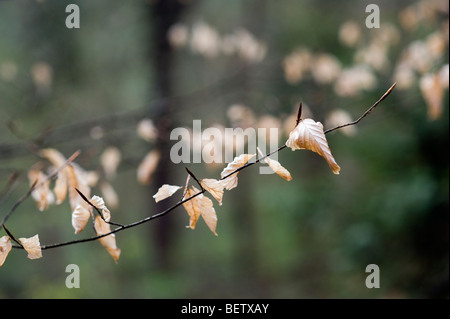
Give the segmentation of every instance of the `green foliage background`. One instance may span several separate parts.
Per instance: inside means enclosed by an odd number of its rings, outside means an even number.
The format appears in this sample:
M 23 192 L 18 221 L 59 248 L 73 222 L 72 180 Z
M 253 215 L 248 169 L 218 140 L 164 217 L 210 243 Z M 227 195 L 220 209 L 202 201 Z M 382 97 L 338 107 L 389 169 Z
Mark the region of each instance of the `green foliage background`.
M 13 249 L 0 270 L 0 298 L 443 298 L 448 298 L 449 247 L 448 242 L 449 175 L 448 164 L 448 89 L 445 93 L 442 117 L 435 120 L 427 118 L 427 107 L 416 80 L 408 90 L 396 90 L 357 126 L 357 134 L 351 138 L 338 131 L 326 135 L 334 156 L 341 167 L 341 175 L 333 175 L 323 159 L 311 152 L 283 150 L 277 159 L 292 173 L 293 181 L 287 182 L 275 175 L 259 175 L 256 165 L 239 173 L 239 187 L 225 194 L 223 206 L 215 205 L 219 220 L 216 238 L 201 221 L 195 231 L 184 229 L 189 217 L 181 207 L 164 217 L 171 220 L 170 244 L 164 253 L 169 262 L 161 264 L 157 232 L 162 223 L 160 219 L 117 234 L 117 243 L 123 252 L 117 265 L 99 243 L 92 242 L 44 251 L 42 260 L 27 260 L 25 251 Z M 136 182 L 136 167 L 152 146 L 136 136 L 136 125 L 140 118 L 152 115 L 159 99 L 158 80 L 155 76 L 152 1 L 47 1 L 0 1 L 0 65 L 11 60 L 17 68 L 13 79 L 0 78 L 0 187 L 4 186 L 12 172 L 20 172 L 18 180 L 0 203 L 0 219 L 28 188 L 27 170 L 39 159 L 28 146 L 33 139 L 39 147 L 54 147 L 68 156 L 78 149 L 83 150 L 78 163 L 88 170 L 100 169 L 98 157 L 109 144 L 119 147 L 123 158 L 116 179 L 111 182 L 119 195 L 120 207 L 112 212 L 114 221 L 129 223 L 161 211 L 154 202 L 151 189 Z M 393 71 L 407 45 L 443 28 L 448 31 L 448 11 L 422 23 L 413 31 L 404 31 L 399 24 L 399 15 L 405 8 L 427 2 L 399 1 L 379 1 L 382 27 L 388 22 L 398 28 L 401 40 L 388 51 L 389 69 L 376 73 L 377 86 L 350 98 L 337 95 L 331 85 L 321 85 L 308 78 L 294 85 L 285 82 L 282 59 L 300 46 L 334 55 L 345 66 L 352 66 L 355 49 L 346 47 L 338 39 L 339 25 L 351 19 L 361 26 L 363 39 L 369 39 L 373 30 L 364 27 L 366 1 L 209 1 L 189 1 L 179 21 L 189 26 L 203 20 L 224 35 L 244 27 L 267 45 L 267 53 L 261 62 L 247 65 L 234 56 L 209 59 L 191 52 L 188 47 L 173 51 L 174 96 L 180 96 L 170 117 L 181 125 L 191 125 L 193 119 L 201 119 L 205 126 L 219 123 L 228 127 L 227 110 L 231 104 L 244 103 L 258 116 L 269 114 L 281 119 L 288 115 L 301 98 L 308 105 L 317 121 L 323 122 L 330 109 L 342 108 L 357 118 L 393 84 Z M 29 237 L 38 233 L 42 243 L 49 244 L 92 235 L 91 229 L 73 236 L 68 202 L 39 213 L 32 199 L 27 199 L 7 222 L 8 228 L 18 237 Z M 194 164 L 169 164 L 173 178 L 167 184 L 184 185 L 186 165 L 200 177 L 217 178 L 225 165 L 215 168 Z M 37 90 L 29 71 L 35 62 L 44 62 L 52 67 L 52 84 L 48 93 Z M 70 3 L 78 4 L 81 11 L 81 29 L 65 28 L 65 6 Z M 381 289 L 366 289 L 365 266 L 377 263 L 381 272 Z M 81 272 L 81 289 L 68 289 L 65 285 L 67 264 L 78 264 Z M 95 140 L 90 133 L 95 126 L 102 129 L 103 137 Z M 448 63 L 448 52 L 434 68 Z M 48 128 L 55 131 L 36 140 Z

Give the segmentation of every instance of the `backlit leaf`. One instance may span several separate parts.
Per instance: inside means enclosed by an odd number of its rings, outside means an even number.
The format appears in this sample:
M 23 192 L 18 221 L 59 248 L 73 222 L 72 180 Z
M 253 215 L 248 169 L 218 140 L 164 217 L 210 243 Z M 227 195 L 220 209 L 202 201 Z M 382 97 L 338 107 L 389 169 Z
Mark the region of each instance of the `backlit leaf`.
M 85 207 L 81 205 L 77 205 L 77 206 L 72 213 L 72 225 L 75 230 L 75 234 L 77 234 L 81 232 L 85 227 L 89 219 L 90 215 L 90 211 Z
M 27 257 L 30 259 L 38 259 L 42 257 L 42 255 L 38 233 L 34 236 L 29 238 L 20 238 L 18 239 L 22 245 L 25 250 L 27 251 L 28 255 Z
M 138 167 L 137 172 L 137 176 L 138 182 L 144 185 L 148 184 L 150 181 L 153 174 L 156 169 L 159 162 L 161 156 L 159 151 L 155 150 L 153 150 L 148 153 L 142 161 Z
M 227 178 L 223 179 L 225 189 L 230 190 L 236 187 L 238 183 L 237 172 L 229 176 L 228 177 L 228 175 L 237 169 L 245 165 L 250 159 L 256 155 L 257 154 L 242 154 L 239 156 L 234 158 L 234 160 L 228 164 L 226 168 L 221 172 L 221 177 L 223 178 L 227 176 Z
M 292 177 L 289 171 L 281 165 L 278 161 L 271 159 L 268 156 L 266 159 L 265 157 L 265 162 L 271 167 L 273 171 L 281 177 L 288 181 L 292 180 Z
M 100 158 L 101 164 L 105 173 L 107 179 L 112 179 L 116 176 L 116 172 L 121 160 L 121 153 L 118 148 L 110 146 L 110 147 L 106 148 L 102 154 Z
M 11 241 L 9 237 L 8 236 L 4 236 L 0 238 L 0 267 L 2 266 L 9 252 L 11 251 L 12 247 Z
M 224 190 L 224 189 L 226 182 L 225 180 L 207 179 L 202 179 L 200 182 L 203 188 L 207 190 L 219 203 L 219 205 L 222 205 L 222 201 Z
M 323 126 L 320 122 L 316 122 L 311 119 L 302 119 L 298 124 L 293 131 L 290 132 L 286 145 L 293 150 L 302 149 L 306 149 L 315 152 L 324 157 L 327 162 L 332 170 L 334 174 L 339 174 L 340 168 L 332 155 L 329 147 L 323 130 Z
M 99 211 L 100 209 L 103 217 L 106 222 L 109 222 L 111 217 L 111 214 L 109 210 L 106 206 L 104 201 L 103 198 L 95 195 L 91 198 L 90 202 L 93 206 L 94 205 Z
M 153 197 L 157 203 L 158 202 L 161 201 L 171 196 L 178 190 L 183 187 L 165 184 L 164 185 L 160 187 L 155 195 L 153 195 Z
M 105 247 L 108 252 L 116 262 L 117 262 L 120 256 L 121 251 L 116 245 L 116 243 L 115 234 L 111 234 L 106 236 L 105 236 L 98 239 L 101 244 Z M 94 224 L 95 232 L 96 230 L 97 235 L 102 235 L 111 232 L 110 226 L 108 223 L 104 222 L 100 216 L 96 216 Z
M 216 230 L 217 222 L 217 216 L 215 210 L 213 206 L 213 202 L 207 197 L 202 194 L 199 195 L 184 203 L 183 204 L 190 217 L 189 227 L 194 230 L 199 217 L 202 216 L 205 222 L 211 231 L 217 236 Z M 184 199 L 186 199 L 200 192 L 198 189 L 193 186 L 187 190 Z

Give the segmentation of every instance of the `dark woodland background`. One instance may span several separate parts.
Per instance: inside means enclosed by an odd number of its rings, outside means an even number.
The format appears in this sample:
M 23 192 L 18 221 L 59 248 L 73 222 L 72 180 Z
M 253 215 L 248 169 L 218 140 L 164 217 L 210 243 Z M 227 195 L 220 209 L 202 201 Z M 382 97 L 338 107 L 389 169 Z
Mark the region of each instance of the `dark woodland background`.
M 244 125 L 280 128 L 280 146 L 286 141 L 299 100 L 304 102 L 311 117 L 329 127 L 335 126 L 329 117 L 336 109 L 356 119 L 397 80 L 396 90 L 352 131 L 338 130 L 326 136 L 342 172 L 334 176 L 324 160 L 312 152 L 283 150 L 277 158 L 294 176 L 289 183 L 275 175 L 259 175 L 256 165 L 239 173 L 239 187 L 225 194 L 222 207 L 214 203 L 219 218 L 216 238 L 200 220 L 195 230 L 185 229 L 189 218 L 182 207 L 163 218 L 117 234 L 116 241 L 122 252 L 117 265 L 97 241 L 43 251 L 44 258 L 29 261 L 24 251 L 13 249 L 0 270 L 0 298 L 448 298 L 449 255 L 448 58 L 448 1 L 379 1 L 381 28 L 365 28 L 367 1 L 220 1 L 216 0 L 114 1 L 0 1 L 0 219 L 28 189 L 27 170 L 40 159 L 35 150 L 50 146 L 69 156 L 78 149 L 82 151 L 76 162 L 89 171 L 101 171 L 100 156 L 107 147 L 116 146 L 122 154 L 116 177 L 108 181 L 118 194 L 119 205 L 112 210 L 113 221 L 130 223 L 156 213 L 173 204 L 173 199 L 155 204 L 152 196 L 162 184 L 185 185 L 185 165 L 199 177 L 217 178 L 224 165 L 173 164 L 169 157 L 171 128 L 192 125 L 192 120 L 201 119 L 203 127 Z M 92 236 L 91 227 L 74 236 L 67 202 L 39 213 L 32 199 L 26 200 L 8 221 L 8 227 L 18 238 L 39 234 L 41 245 Z M 148 186 L 137 182 L 136 168 L 151 149 L 162 150 L 162 158 Z M 138 136 L 136 127 L 143 118 L 152 119 L 160 137 L 148 143 Z M 67 29 L 65 7 L 72 2 L 80 6 L 81 29 Z M 378 264 L 381 275 L 381 288 L 368 290 L 365 285 L 367 264 Z M 80 289 L 67 289 L 65 283 L 67 264 L 78 264 L 81 274 Z M 430 103 L 423 77 L 438 73 L 444 86 L 430 94 L 438 100 Z

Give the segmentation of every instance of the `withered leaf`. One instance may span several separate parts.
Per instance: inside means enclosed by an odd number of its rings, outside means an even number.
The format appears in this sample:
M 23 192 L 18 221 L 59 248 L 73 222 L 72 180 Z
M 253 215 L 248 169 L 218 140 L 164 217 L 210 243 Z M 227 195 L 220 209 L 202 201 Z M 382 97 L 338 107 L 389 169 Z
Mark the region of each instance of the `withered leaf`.
M 107 148 L 106 148 L 102 154 L 100 160 L 102 166 L 105 173 L 107 179 L 112 179 L 116 176 L 116 172 L 121 160 L 121 154 L 120 150 L 116 147 L 111 146 Z
M 98 239 L 115 261 L 116 262 L 117 262 L 120 256 L 121 251 L 116 245 L 116 243 L 115 234 L 111 234 L 106 236 L 105 236 Z M 97 235 L 102 235 L 111 232 L 110 226 L 108 223 L 104 222 L 100 216 L 96 216 L 94 224 L 95 232 L 96 230 Z
M 41 156 L 49 160 L 55 167 L 59 167 L 63 165 L 66 161 L 66 159 L 63 154 L 58 151 L 58 150 L 51 148 L 45 148 L 47 149 L 43 149 L 39 152 L 40 156 Z
M 10 240 L 9 236 L 4 236 L 0 238 L 0 267 L 2 266 L 5 260 L 12 248 L 11 240 Z
M 75 230 L 75 234 L 77 234 L 81 232 L 85 227 L 89 219 L 90 215 L 90 211 L 85 207 L 81 205 L 77 205 L 73 212 L 72 213 L 72 225 Z
M 194 230 L 199 217 L 201 216 L 213 234 L 217 236 L 216 230 L 217 222 L 217 216 L 215 210 L 213 206 L 213 202 L 207 197 L 201 194 L 182 204 L 190 217 L 189 227 Z M 198 189 L 192 186 L 186 192 L 184 199 L 186 199 L 200 192 Z
M 428 118 L 432 120 L 438 119 L 442 114 L 443 110 L 443 106 L 444 88 L 440 78 L 437 74 L 424 74 L 420 80 L 420 89 L 424 99 L 427 105 L 428 114 Z
M 32 192 L 31 195 L 34 200 L 40 211 L 44 211 L 48 206 L 53 203 L 55 199 L 53 192 L 49 189 L 50 181 L 44 173 L 38 169 L 32 167 L 28 173 L 28 177 L 31 186 L 35 183 L 35 187 Z
M 101 213 L 103 217 L 106 222 L 109 222 L 111 217 L 111 214 L 109 210 L 106 206 L 104 201 L 103 198 L 96 195 L 95 195 L 91 198 L 90 203 L 93 205 L 99 210 L 101 210 Z
M 158 202 L 163 200 L 171 196 L 182 187 L 181 186 L 177 186 L 165 184 L 160 187 L 155 195 L 153 195 L 153 197 L 155 200 L 155 202 Z
M 257 154 L 242 154 L 239 156 L 234 158 L 234 160 L 228 164 L 226 168 L 221 172 L 221 176 L 222 178 L 227 177 L 224 179 L 223 178 L 224 183 L 224 187 L 226 190 L 230 190 L 236 187 L 238 183 L 238 178 L 237 176 L 238 172 L 226 177 L 228 175 L 237 169 L 245 165 L 250 159 L 256 155 Z
M 100 182 L 100 187 L 104 200 L 107 205 L 113 209 L 117 208 L 119 205 L 119 200 L 118 196 L 116 192 L 111 184 L 105 181 L 104 180 L 101 184 Z
M 84 201 L 80 196 L 76 190 L 78 189 L 86 198 L 90 197 L 91 188 L 90 188 L 86 179 L 86 174 L 83 174 L 82 169 L 77 166 L 72 164 L 66 166 L 63 170 L 66 175 L 66 179 L 68 187 L 69 200 L 72 211 L 74 211 L 78 205 L 80 205 L 86 208 L 89 208 L 89 204 Z
M 148 184 L 150 181 L 153 174 L 156 169 L 159 162 L 161 156 L 160 152 L 156 150 L 152 150 L 146 155 L 138 167 L 137 172 L 137 178 L 138 182 L 144 185 Z
M 281 165 L 278 161 L 271 159 L 268 157 L 267 156 L 264 160 L 273 171 L 281 177 L 288 181 L 292 180 L 292 177 L 289 171 Z M 258 146 L 257 150 L 261 157 L 263 157 L 264 156 Z
M 222 205 L 222 201 L 224 190 L 225 184 L 228 182 L 224 180 L 208 179 L 203 179 L 199 182 L 206 191 L 207 191 L 218 201 L 219 205 Z
M 27 257 L 30 259 L 38 259 L 42 257 L 42 253 L 40 245 L 38 233 L 34 236 L 29 238 L 20 238 L 18 239 L 22 245 L 25 250 L 27 251 L 28 255 Z
M 273 171 L 281 177 L 288 181 L 292 180 L 292 177 L 289 171 L 281 165 L 278 161 L 271 159 L 268 157 L 264 159 L 266 160 L 265 161 Z
M 290 133 L 286 145 L 293 150 L 302 149 L 310 150 L 319 154 L 326 160 L 334 174 L 339 174 L 340 168 L 332 155 L 325 136 L 322 124 L 311 119 L 302 119 L 294 129 Z
M 58 172 L 57 177 L 53 191 L 55 195 L 56 199 L 56 204 L 61 204 L 65 199 L 67 195 L 67 184 L 65 174 L 62 172 Z

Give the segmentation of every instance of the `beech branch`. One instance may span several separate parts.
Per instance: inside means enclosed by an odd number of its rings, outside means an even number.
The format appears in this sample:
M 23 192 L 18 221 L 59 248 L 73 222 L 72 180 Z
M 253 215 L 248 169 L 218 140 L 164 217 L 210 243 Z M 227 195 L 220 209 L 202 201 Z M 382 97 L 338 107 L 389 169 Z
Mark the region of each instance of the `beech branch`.
M 151 221 L 164 216 L 173 211 L 180 206 L 198 196 L 206 192 L 206 191 L 202 186 L 200 191 L 194 194 L 189 197 L 180 199 L 176 204 L 161 212 L 150 216 L 138 221 L 125 225 L 109 222 L 109 224 L 118 226 L 118 227 L 104 234 L 82 239 L 74 240 L 46 245 L 41 245 L 41 250 L 45 250 L 70 245 L 94 241 L 107 236 Z M 369 108 L 356 120 L 324 131 L 325 134 L 349 126 L 358 124 L 365 117 L 372 112 L 374 108 L 380 104 L 392 91 L 397 83 L 395 83 L 383 94 L 384 95 Z M 233 171 L 219 180 L 223 180 L 234 174 L 255 164 L 286 148 L 286 145 L 282 145 L 277 149 L 262 156 L 251 162 L 249 162 Z M 5 216 L 0 225 L 9 233 L 4 226 L 4 224 L 8 218 L 26 198 L 28 198 L 33 190 L 44 182 L 44 181 L 39 184 L 34 183 L 30 188 L 27 193 L 22 196 Z M 188 179 L 186 183 L 186 190 L 189 182 L 189 177 L 192 177 L 201 186 L 200 182 L 190 170 L 186 168 L 188 175 Z M 103 217 L 101 213 L 81 192 L 77 190 L 81 197 L 97 210 L 97 211 L 103 219 Z M 63 166 L 68 165 L 79 154 L 77 152 L 69 158 Z M 302 104 L 300 104 L 296 125 L 298 125 L 300 121 Z M 47 177 L 50 179 L 54 177 L 62 167 L 61 167 Z M 22 245 L 14 245 L 11 247 L 16 248 L 23 249 Z

